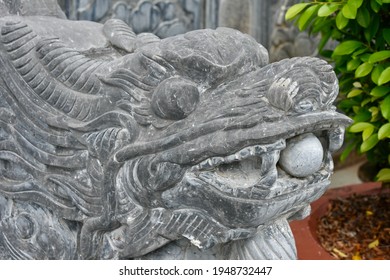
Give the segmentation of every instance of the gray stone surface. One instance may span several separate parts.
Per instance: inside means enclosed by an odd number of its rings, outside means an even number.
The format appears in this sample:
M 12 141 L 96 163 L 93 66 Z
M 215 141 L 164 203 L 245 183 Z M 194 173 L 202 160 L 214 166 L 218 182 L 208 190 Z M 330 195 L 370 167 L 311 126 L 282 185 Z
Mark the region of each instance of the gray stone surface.
M 311 56 L 317 56 L 318 52 L 317 48 L 319 41 L 319 36 L 314 37 L 309 35 L 306 31 L 301 31 L 290 21 L 285 21 L 285 14 L 289 7 L 303 1 L 297 0 L 279 0 L 274 6 L 274 17 L 272 27 L 270 31 L 270 42 L 269 46 L 270 54 L 270 61 L 273 62 L 292 57 Z
M 272 62 L 287 58 L 299 56 L 316 56 L 319 38 L 310 36 L 305 32 L 301 32 L 290 22 L 284 21 L 285 13 L 290 6 L 299 2 L 299 0 L 277 0 L 273 1 L 261 0 L 163 0 L 57 0 L 69 19 L 94 21 L 103 23 L 112 18 L 121 19 L 131 26 L 136 34 L 143 32 L 151 32 L 162 38 L 184 33 L 193 30 L 204 28 L 210 28 L 214 29 L 219 26 L 233 28 L 249 34 L 264 46 L 270 49 L 270 61 Z
M 245 33 L 250 33 L 251 29 L 251 10 L 253 9 L 252 5 L 251 0 L 236 1 L 226 0 L 221 0 L 219 8 L 219 26 L 228 27 L 233 28 Z
M 112 0 L 61 0 L 60 3 L 62 8 L 70 19 L 75 20 L 86 20 L 104 23 L 108 20 L 113 18 L 122 20 L 132 27 L 134 32 L 137 34 L 144 32 L 151 32 L 162 38 L 184 33 L 188 31 L 204 27 L 205 13 L 203 8 L 206 0 Z
M 56 0 L 0 0 L 0 17 L 8 16 L 9 15 L 28 16 L 41 15 L 57 17 L 62 18 L 66 18 L 65 14 L 57 4 Z
M 214 29 L 220 26 L 233 28 L 245 33 L 249 34 L 264 46 L 268 48 L 270 36 L 273 26 L 273 22 L 274 12 L 277 8 L 282 0 L 277 1 L 259 0 L 243 0 L 239 1 L 235 0 L 59 0 L 60 5 L 70 20 L 87 20 L 104 23 L 111 18 L 121 19 L 131 26 L 136 34 L 143 32 L 151 32 L 162 38 L 184 33 L 193 30 L 205 28 L 210 28 Z
M 295 259 L 296 252 L 288 221 L 306 216 L 309 212 L 308 204 L 322 195 L 328 186 L 333 167 L 331 153 L 341 145 L 343 129 L 351 120 L 336 112 L 332 104 L 338 92 L 337 79 L 330 65 L 319 59 L 310 57 L 289 59 L 269 64 L 267 51 L 252 38 L 233 29 L 199 30 L 161 40 L 152 34 L 136 34 L 120 20 L 109 20 L 104 25 L 91 22 L 76 22 L 48 16 L 16 16 L 0 17 L 0 179 L 0 240 L 4 248 L 1 258 L 21 259 Z M 304 177 L 291 174 L 279 162 L 282 153 L 291 149 L 296 153 L 305 152 L 305 145 L 289 148 L 304 134 L 317 138 L 323 151 L 312 156 L 321 165 L 313 168 L 311 160 L 303 165 L 314 172 Z

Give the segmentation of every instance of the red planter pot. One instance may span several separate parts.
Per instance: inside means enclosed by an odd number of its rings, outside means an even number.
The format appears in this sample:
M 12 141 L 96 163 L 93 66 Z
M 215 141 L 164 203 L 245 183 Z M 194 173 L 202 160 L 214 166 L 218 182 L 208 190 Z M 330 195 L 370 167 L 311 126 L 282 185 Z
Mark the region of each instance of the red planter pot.
M 317 224 L 318 218 L 324 215 L 327 209 L 329 200 L 341 197 L 347 197 L 353 194 L 372 194 L 380 192 L 380 183 L 363 183 L 356 185 L 352 185 L 338 188 L 330 189 L 319 199 L 311 204 L 312 212 L 310 216 L 303 220 L 297 221 L 292 221 L 290 224 L 295 240 L 297 249 L 298 259 L 303 260 L 335 260 L 335 258 L 322 247 L 316 235 Z

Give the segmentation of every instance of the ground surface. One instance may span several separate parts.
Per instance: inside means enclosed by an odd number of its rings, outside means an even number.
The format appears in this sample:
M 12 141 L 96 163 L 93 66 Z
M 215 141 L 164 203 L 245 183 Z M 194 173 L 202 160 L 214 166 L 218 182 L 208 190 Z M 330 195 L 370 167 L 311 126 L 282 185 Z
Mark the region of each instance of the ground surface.
M 379 259 L 390 259 L 390 192 L 373 195 L 355 195 L 351 197 L 334 199 L 330 201 L 327 211 L 323 217 L 319 218 L 317 233 L 323 247 L 335 257 L 338 259 L 368 259 L 372 260 Z

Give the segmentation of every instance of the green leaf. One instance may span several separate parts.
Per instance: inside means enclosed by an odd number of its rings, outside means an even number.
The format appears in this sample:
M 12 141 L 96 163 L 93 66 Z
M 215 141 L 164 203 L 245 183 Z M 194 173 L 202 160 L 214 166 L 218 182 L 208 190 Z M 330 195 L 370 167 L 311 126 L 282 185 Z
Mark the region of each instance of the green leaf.
M 372 126 L 367 128 L 363 131 L 362 136 L 363 141 L 369 140 L 368 139 L 372 134 L 374 132 L 375 128 L 376 127 Z
M 389 50 L 386 50 L 382 51 L 376 52 L 370 55 L 368 62 L 373 63 L 377 62 L 382 61 L 390 57 L 390 52 Z
M 334 20 L 329 18 L 323 17 L 325 18 L 316 17 L 312 27 L 311 33 L 314 34 L 321 33 L 322 36 L 320 37 L 328 36 L 326 35 L 330 36 L 331 34 L 331 29 L 332 29 L 334 24 L 333 22 Z
M 318 45 L 318 50 L 321 52 L 327 43 L 331 36 L 331 32 L 328 32 L 324 34 L 321 37 L 321 39 Z
M 364 0 L 348 0 L 348 5 L 354 5 L 356 9 L 360 8 L 363 3 Z
M 387 43 L 388 44 L 390 45 L 390 28 L 384 28 L 383 31 L 383 36 L 385 40 Z
M 363 7 L 358 10 L 356 19 L 359 25 L 365 28 L 369 27 L 371 19 L 369 11 L 364 7 Z
M 314 5 L 306 9 L 300 17 L 298 21 L 298 27 L 301 31 L 307 28 L 311 21 L 314 17 L 316 13 L 320 6 L 318 5 Z
M 379 116 L 379 109 L 376 107 L 374 106 L 370 108 L 369 111 L 370 112 L 372 117 L 371 118 L 370 122 L 374 122 L 378 120 Z
M 352 90 L 348 93 L 347 98 L 352 98 L 361 94 L 363 91 L 359 89 L 354 89 Z
M 386 174 L 390 174 L 390 168 L 384 168 L 382 169 L 378 172 L 377 176 L 382 176 Z
M 364 153 L 370 150 L 375 147 L 378 142 L 379 142 L 378 135 L 376 132 L 375 134 L 373 134 L 365 141 L 361 144 L 360 149 L 361 152 Z
M 376 16 L 374 17 L 373 17 L 370 24 L 369 23 L 369 27 L 364 29 L 364 34 L 367 41 L 370 42 L 377 34 L 379 28 L 380 22 L 380 17 Z
M 361 107 L 365 107 L 367 104 L 371 102 L 372 98 L 368 98 L 364 99 L 361 103 Z
M 384 168 L 379 171 L 379 172 L 376 176 L 378 181 L 385 182 L 389 181 L 390 179 L 390 169 L 388 168 Z
M 355 19 L 357 14 L 357 9 L 355 5 L 349 3 L 351 2 L 349 0 L 348 2 L 342 9 L 342 13 L 345 18 L 350 19 Z
M 366 55 L 361 55 L 363 54 L 368 50 L 366 49 L 368 48 L 364 47 L 359 49 L 351 55 L 353 59 L 366 57 Z M 368 61 L 368 56 L 366 60 L 367 61 L 363 61 L 366 62 Z
M 388 120 L 390 119 L 390 95 L 386 97 L 380 105 L 381 112 L 383 117 Z
M 363 44 L 359 41 L 352 40 L 348 40 L 341 43 L 334 49 L 333 55 L 345 55 L 353 53 L 354 51 L 363 46 Z
M 318 11 L 317 15 L 320 17 L 326 17 L 330 15 L 339 9 L 340 5 L 335 3 L 332 3 L 323 5 L 322 6 Z
M 380 9 L 380 5 L 374 0 L 371 0 L 371 4 L 370 2 L 372 10 L 376 13 L 378 13 Z
M 352 108 L 354 113 L 356 114 L 360 111 L 361 107 L 362 106 L 353 106 Z
M 366 122 L 370 120 L 372 115 L 369 110 L 361 109 L 353 118 L 353 120 L 355 123 Z
M 381 86 L 377 86 L 371 90 L 370 95 L 373 96 L 377 97 L 381 97 L 385 96 L 389 91 L 390 93 L 390 87 Z
M 366 62 L 365 62 L 358 67 L 355 72 L 355 76 L 356 78 L 360 78 L 365 76 L 369 74 L 372 70 L 373 68 L 373 64 Z
M 347 71 L 352 71 L 356 69 L 360 64 L 361 63 L 360 59 L 354 59 L 349 61 L 348 60 L 347 67 Z
M 385 123 L 387 124 L 382 125 L 379 130 L 378 133 L 378 139 L 381 140 L 385 138 L 389 138 L 390 136 L 390 123 Z
M 359 105 L 359 102 L 355 101 L 357 100 L 352 99 L 343 99 L 339 101 L 338 107 L 343 111 L 350 111 L 351 108 L 355 105 Z
M 348 91 L 351 87 L 351 83 L 352 85 L 355 81 L 353 77 L 350 76 L 352 75 L 346 75 L 339 80 L 339 84 L 340 88 L 344 89 L 346 90 L 342 90 L 343 93 L 348 92 Z
M 372 70 L 371 77 L 372 81 L 376 84 L 378 84 L 378 81 L 381 74 L 384 69 L 385 68 L 381 65 L 379 64 L 377 65 L 376 65 L 373 71 Z
M 382 0 L 382 3 L 390 3 L 390 0 Z
M 390 81 L 390 67 L 388 67 L 384 70 L 383 70 L 378 79 L 378 85 L 382 85 Z
M 378 103 L 376 101 L 381 98 L 379 97 L 371 97 L 371 101 L 369 102 L 374 103 Z
M 362 55 L 361 54 L 360 59 L 364 62 L 368 62 L 369 58 L 371 54 L 370 53 L 366 53 Z
M 349 20 L 345 17 L 344 16 L 342 13 L 343 12 L 339 12 L 336 17 L 336 25 L 339 30 L 341 30 L 345 28 L 348 24 Z
M 366 122 L 358 122 L 360 123 L 356 123 L 349 127 L 349 132 L 354 133 L 358 133 L 363 131 L 368 128 L 373 127 L 373 124 Z
M 290 20 L 294 18 L 295 17 L 309 5 L 311 4 L 309 3 L 300 3 L 295 5 L 294 5 L 290 7 L 287 11 L 285 15 L 285 18 L 286 20 Z

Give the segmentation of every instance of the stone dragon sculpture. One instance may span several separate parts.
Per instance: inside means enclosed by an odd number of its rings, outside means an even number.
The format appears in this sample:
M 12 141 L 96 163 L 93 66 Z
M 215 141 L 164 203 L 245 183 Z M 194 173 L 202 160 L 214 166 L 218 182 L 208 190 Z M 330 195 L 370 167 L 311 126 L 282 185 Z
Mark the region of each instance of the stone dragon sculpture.
M 14 259 L 295 259 L 296 255 L 293 237 L 287 221 L 308 215 L 309 203 L 320 197 L 327 188 L 332 170 L 331 153 L 342 146 L 344 128 L 351 120 L 336 112 L 332 104 L 338 92 L 337 79 L 330 65 L 317 58 L 295 58 L 269 64 L 267 51 L 252 38 L 232 29 L 199 30 L 161 40 L 152 34 L 134 34 L 129 26 L 118 20 L 110 20 L 103 25 L 42 16 L 0 17 L 0 239 L 5 249 L 3 256 Z

